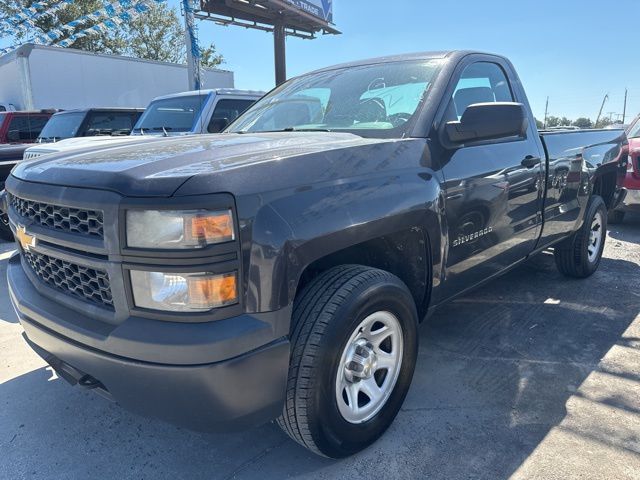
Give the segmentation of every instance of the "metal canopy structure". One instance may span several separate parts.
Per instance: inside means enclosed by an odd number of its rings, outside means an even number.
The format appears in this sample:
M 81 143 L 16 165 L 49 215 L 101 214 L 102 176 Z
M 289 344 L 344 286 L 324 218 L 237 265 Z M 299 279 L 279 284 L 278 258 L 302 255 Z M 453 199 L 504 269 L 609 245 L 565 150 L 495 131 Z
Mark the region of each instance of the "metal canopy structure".
M 332 0 L 201 0 L 200 9 L 194 11 L 194 17 L 203 20 L 209 20 L 221 25 L 233 25 L 266 31 L 274 33 L 274 50 L 276 85 L 280 84 L 286 80 L 286 54 L 285 39 L 287 35 L 308 39 L 314 39 L 317 33 L 328 34 L 337 34 L 341 33 L 333 26 Z

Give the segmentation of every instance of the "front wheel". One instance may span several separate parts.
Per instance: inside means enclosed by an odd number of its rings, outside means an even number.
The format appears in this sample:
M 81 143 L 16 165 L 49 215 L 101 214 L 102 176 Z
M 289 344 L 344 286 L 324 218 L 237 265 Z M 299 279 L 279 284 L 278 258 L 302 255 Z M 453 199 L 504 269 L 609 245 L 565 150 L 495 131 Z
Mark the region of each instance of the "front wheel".
M 560 272 L 567 276 L 578 278 L 586 278 L 596 271 L 600 263 L 605 243 L 607 228 L 607 208 L 603 200 L 600 196 L 595 195 L 590 198 L 582 227 L 569 238 L 556 246 L 554 253 L 556 265 Z
M 285 406 L 278 423 L 291 438 L 317 454 L 334 458 L 345 457 L 366 448 L 384 433 L 397 415 L 411 383 L 417 355 L 417 314 L 413 299 L 405 284 L 395 276 L 385 271 L 354 265 L 347 265 L 333 268 L 321 274 L 304 289 L 295 302 L 293 316 L 292 348 Z

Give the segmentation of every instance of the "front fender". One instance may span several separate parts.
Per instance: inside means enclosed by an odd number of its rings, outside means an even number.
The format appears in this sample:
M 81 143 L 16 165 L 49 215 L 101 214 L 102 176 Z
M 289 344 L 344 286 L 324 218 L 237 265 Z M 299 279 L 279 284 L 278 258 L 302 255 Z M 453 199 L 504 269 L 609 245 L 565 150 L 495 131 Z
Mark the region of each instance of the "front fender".
M 438 210 L 439 184 L 432 174 L 425 171 L 406 170 L 390 176 L 369 176 L 317 185 L 278 198 L 260 207 L 253 221 L 249 253 L 243 264 L 247 265 L 246 304 L 247 311 L 271 311 L 292 304 L 302 274 L 309 265 L 324 257 L 376 238 L 412 229 L 419 229 L 429 236 L 429 256 L 434 265 L 433 271 L 439 271 L 441 252 L 441 231 Z

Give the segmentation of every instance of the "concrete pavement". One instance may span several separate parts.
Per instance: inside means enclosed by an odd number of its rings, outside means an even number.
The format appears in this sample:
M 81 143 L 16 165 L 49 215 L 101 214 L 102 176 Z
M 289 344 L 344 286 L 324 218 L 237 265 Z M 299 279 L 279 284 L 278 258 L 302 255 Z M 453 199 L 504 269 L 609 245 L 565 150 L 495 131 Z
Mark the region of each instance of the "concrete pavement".
M 576 281 L 558 275 L 551 255 L 545 253 L 502 278 L 448 305 L 420 327 L 420 354 L 413 385 L 397 421 L 380 441 L 361 454 L 339 461 L 318 458 L 290 441 L 274 424 L 231 435 L 196 434 L 155 420 L 135 416 L 95 395 L 69 386 L 52 374 L 22 340 L 21 329 L 10 306 L 4 277 L 10 244 L 0 242 L 0 479 L 116 478 L 123 479 L 332 478 L 552 479 L 564 478 L 640 479 L 640 216 L 630 216 L 623 226 L 611 226 L 602 266 L 591 279 Z

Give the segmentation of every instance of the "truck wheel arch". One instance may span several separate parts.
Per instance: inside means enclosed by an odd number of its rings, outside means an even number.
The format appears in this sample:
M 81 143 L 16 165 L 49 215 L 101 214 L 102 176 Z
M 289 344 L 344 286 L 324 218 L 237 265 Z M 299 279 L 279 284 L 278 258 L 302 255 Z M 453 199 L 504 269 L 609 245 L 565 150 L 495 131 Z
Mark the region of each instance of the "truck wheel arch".
M 295 281 L 290 283 L 289 299 L 291 303 L 302 289 L 321 273 L 335 266 L 346 264 L 356 264 L 387 271 L 397 276 L 406 284 L 413 296 L 420 319 L 424 316 L 428 308 L 432 284 L 433 260 L 433 245 L 430 237 L 425 228 L 421 226 L 414 226 L 388 234 L 374 237 L 367 240 L 338 249 L 307 262 L 295 274 Z

